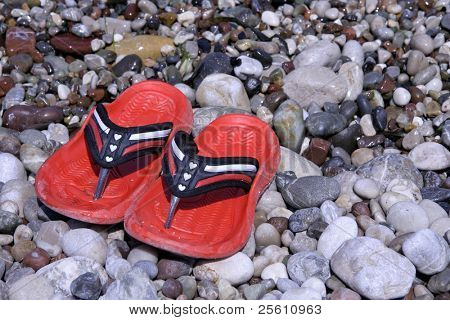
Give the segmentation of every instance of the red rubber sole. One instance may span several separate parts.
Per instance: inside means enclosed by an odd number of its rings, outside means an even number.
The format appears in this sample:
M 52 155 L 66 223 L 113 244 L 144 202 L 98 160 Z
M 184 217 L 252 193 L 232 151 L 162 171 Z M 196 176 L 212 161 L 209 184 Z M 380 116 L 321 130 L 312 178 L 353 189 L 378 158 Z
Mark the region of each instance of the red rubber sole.
M 126 211 L 144 190 L 145 186 L 148 182 L 157 178 L 161 171 L 161 155 L 147 155 L 120 165 L 112 170 L 102 197 L 94 201 L 93 196 L 98 179 L 99 166 L 94 164 L 88 150 L 83 130 L 89 121 L 85 121 L 83 126 L 68 143 L 55 152 L 43 165 L 37 173 L 35 187 L 38 196 L 44 204 L 55 211 L 71 218 L 97 224 L 112 224 L 122 221 Z M 132 86 L 124 91 L 117 99 L 106 107 L 111 121 L 122 127 L 140 126 L 154 123 L 173 122 L 173 129 L 167 141 L 179 130 L 190 131 L 193 115 L 191 105 L 182 92 L 170 85 L 159 81 L 145 81 Z M 91 117 L 94 110 L 91 110 L 88 117 Z
M 164 225 L 169 208 L 170 194 L 165 191 L 164 183 L 161 177 L 155 180 L 145 192 L 135 206 L 128 210 L 124 221 L 126 231 L 133 237 L 143 242 L 159 248 L 179 254 L 199 258 L 222 258 L 233 254 L 242 248 L 248 239 L 251 231 L 257 201 L 275 175 L 280 159 L 279 143 L 275 134 L 269 126 L 255 117 L 246 115 L 225 115 L 214 121 L 201 132 L 195 139 L 199 149 L 199 155 L 211 157 L 252 157 L 257 159 L 259 163 L 259 169 L 256 175 L 249 193 L 244 193 L 241 189 L 235 188 L 218 189 L 197 197 L 181 199 L 170 228 L 166 229 Z

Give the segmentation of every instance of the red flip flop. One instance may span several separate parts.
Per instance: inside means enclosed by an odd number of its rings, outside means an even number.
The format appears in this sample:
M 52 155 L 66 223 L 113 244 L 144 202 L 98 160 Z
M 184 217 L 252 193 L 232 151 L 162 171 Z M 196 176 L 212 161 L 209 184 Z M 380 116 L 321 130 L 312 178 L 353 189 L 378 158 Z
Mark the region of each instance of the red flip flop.
M 143 242 L 159 248 L 179 254 L 199 258 L 222 258 L 233 254 L 244 246 L 250 234 L 256 205 L 259 198 L 274 177 L 280 160 L 279 143 L 275 134 L 269 126 L 254 116 L 233 114 L 220 117 L 205 128 L 195 139 L 185 132 L 178 132 L 170 142 L 163 159 L 163 174 L 151 184 L 136 204 L 127 211 L 125 218 L 125 229 L 133 237 Z
M 38 196 L 45 205 L 62 214 L 75 219 L 98 224 L 110 224 L 122 221 L 126 210 L 144 190 L 146 183 L 158 177 L 161 171 L 161 158 L 166 144 L 178 130 L 190 130 L 193 116 L 191 106 L 184 94 L 171 85 L 157 81 L 143 81 L 125 90 L 114 102 L 105 107 L 101 103 L 91 110 L 83 126 L 67 144 L 63 146 L 46 161 L 37 173 L 35 185 Z

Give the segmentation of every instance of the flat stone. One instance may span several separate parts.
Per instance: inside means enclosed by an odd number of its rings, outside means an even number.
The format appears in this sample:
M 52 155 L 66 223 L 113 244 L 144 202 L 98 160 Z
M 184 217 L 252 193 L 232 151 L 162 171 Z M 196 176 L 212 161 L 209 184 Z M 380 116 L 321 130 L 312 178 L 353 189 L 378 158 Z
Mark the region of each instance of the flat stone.
M 362 91 L 363 89 L 363 82 L 364 74 L 360 65 L 355 62 L 345 62 L 339 70 L 339 75 L 341 75 L 346 81 L 348 89 L 345 98 L 347 100 L 355 100 Z
M 67 54 L 70 54 L 80 56 L 91 53 L 92 51 L 91 44 L 92 38 L 81 38 L 76 36 L 71 33 L 67 33 L 63 34 L 59 34 L 55 36 L 50 39 L 50 43 L 55 49 Z
M 338 182 L 332 178 L 315 176 L 311 176 L 309 177 L 302 177 L 289 184 L 282 192 L 283 198 L 291 205 L 296 208 L 302 208 L 319 207 L 325 200 L 335 200 L 339 195 L 340 191 L 340 187 Z
M 280 300 L 322 300 L 322 298 L 321 294 L 314 290 L 310 288 L 294 288 L 286 291 L 280 298 Z
M 133 268 L 128 272 L 119 280 L 117 280 L 110 284 L 105 294 L 99 300 L 157 300 L 157 292 L 155 286 L 144 271 L 138 268 Z
M 351 288 L 360 294 L 370 299 L 393 299 L 405 296 L 409 291 L 412 285 L 416 272 L 414 265 L 407 259 L 394 251 L 385 247 L 383 243 L 375 239 L 364 237 L 358 237 L 347 241 L 336 251 L 331 260 L 331 267 L 334 273 Z
M 305 127 L 303 117 L 303 110 L 294 100 L 286 100 L 275 111 L 273 119 L 273 125 L 281 145 L 296 152 L 300 152 L 301 145 L 303 141 L 305 132 Z
M 128 38 L 127 38 L 115 43 L 105 49 L 115 52 L 118 55 L 125 55 L 134 54 L 138 55 L 142 59 L 148 59 L 146 58 L 156 59 L 161 56 L 161 48 L 165 45 L 173 45 L 173 40 L 169 38 L 155 35 L 140 35 Z
M 62 252 L 61 243 L 62 238 L 66 232 L 70 229 L 66 222 L 60 221 L 50 221 L 42 223 L 42 224 L 38 232 L 34 238 L 34 240 L 38 248 L 40 248 L 48 252 L 51 257 L 54 257 L 58 255 Z

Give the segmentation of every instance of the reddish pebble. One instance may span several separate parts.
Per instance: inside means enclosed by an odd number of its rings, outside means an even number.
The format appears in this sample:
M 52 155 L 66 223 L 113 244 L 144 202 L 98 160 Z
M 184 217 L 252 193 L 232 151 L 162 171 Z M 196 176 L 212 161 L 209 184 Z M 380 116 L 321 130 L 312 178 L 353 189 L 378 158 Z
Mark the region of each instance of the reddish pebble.
M 18 53 L 28 53 L 33 54 L 37 51 L 35 48 L 36 42 L 36 38 L 35 33 L 32 29 L 17 27 L 12 27 L 7 30 L 5 44 L 6 48 L 6 52 L 8 56 L 12 56 Z
M 28 267 L 30 267 L 36 271 L 45 266 L 50 262 L 50 257 L 48 253 L 44 250 L 40 248 L 36 248 L 25 256 L 23 260 L 23 264 Z
M 371 214 L 371 212 L 367 203 L 363 202 L 358 202 L 353 205 L 351 211 L 356 217 L 359 216 L 370 216 Z
M 14 82 L 12 78 L 8 76 L 4 76 L 0 77 L 0 88 L 5 94 L 14 86 Z
M 67 54 L 82 55 L 87 54 L 92 52 L 91 44 L 92 38 L 81 38 L 69 33 L 66 33 L 55 36 L 51 38 L 50 43 L 55 49 Z
M 343 287 L 336 289 L 331 295 L 331 300 L 361 300 L 361 296 L 357 293 L 354 291 L 347 288 L 341 288 Z
M 167 297 L 173 299 L 177 298 L 178 296 L 182 294 L 182 288 L 183 290 L 181 283 L 177 280 L 173 279 L 169 279 L 164 282 L 162 289 L 162 293 Z
M 127 20 L 134 20 L 137 16 L 139 12 L 138 7 L 136 4 L 128 4 L 126 8 L 124 14 L 124 18 Z

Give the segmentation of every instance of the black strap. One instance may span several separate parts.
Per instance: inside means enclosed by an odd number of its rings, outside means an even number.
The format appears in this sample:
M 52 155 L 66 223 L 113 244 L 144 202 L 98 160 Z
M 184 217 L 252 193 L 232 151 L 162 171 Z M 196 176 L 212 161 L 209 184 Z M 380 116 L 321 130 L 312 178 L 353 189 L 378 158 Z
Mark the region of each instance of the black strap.
M 236 187 L 248 191 L 259 167 L 258 161 L 250 157 L 226 157 L 216 158 L 200 156 L 197 154 L 198 149 L 192 136 L 182 131 L 178 131 L 171 142 L 168 150 L 171 154 L 165 153 L 163 160 L 163 177 L 166 184 L 174 196 L 181 198 L 194 196 L 221 188 L 230 187 Z M 213 182 L 198 186 L 198 184 L 205 180 L 213 177 L 218 178 Z M 229 174 L 238 175 L 236 178 L 232 179 L 227 178 Z M 171 173 L 170 164 L 172 160 L 172 167 L 176 169 Z M 219 178 L 223 175 L 223 179 Z
M 172 123 L 168 122 L 141 126 L 129 127 L 122 127 L 112 122 L 109 117 L 106 109 L 102 104 L 98 104 L 96 108 L 84 130 L 85 135 L 89 150 L 95 163 L 104 168 L 112 168 L 118 165 L 144 155 L 161 152 L 172 129 Z M 149 145 L 142 148 L 137 148 L 139 143 L 145 143 Z

